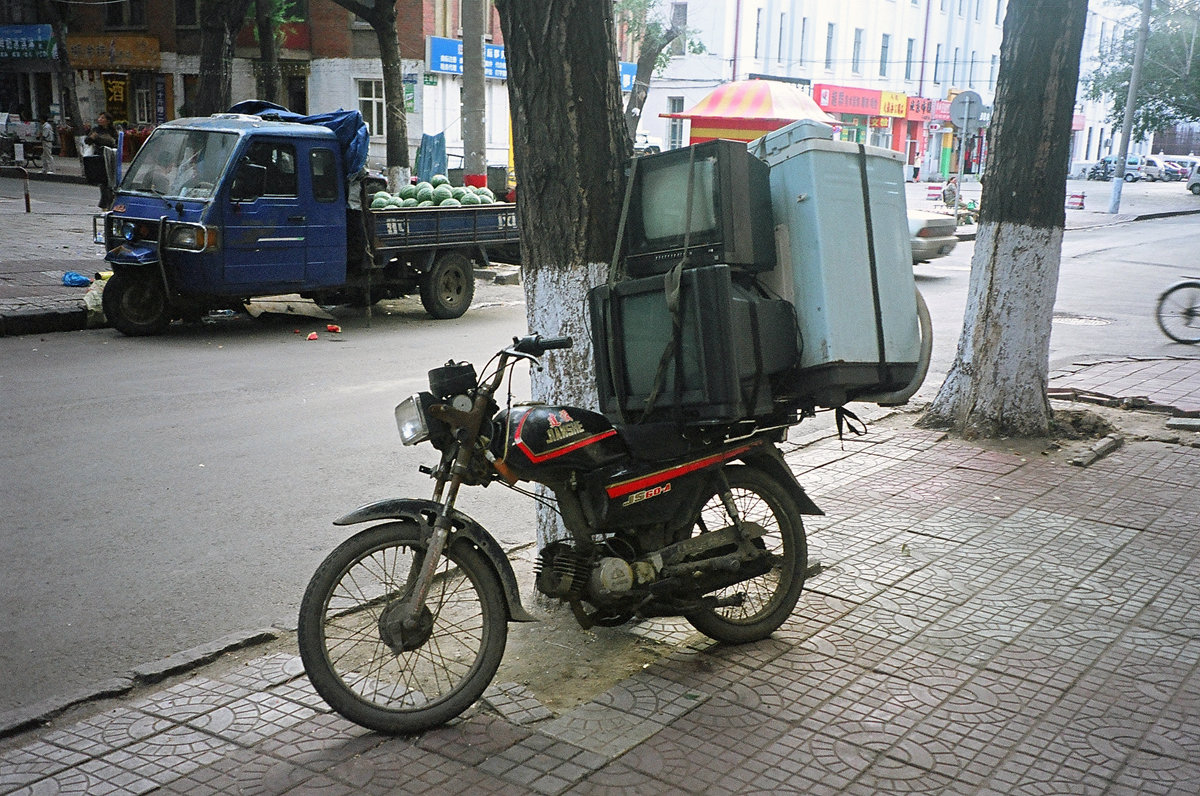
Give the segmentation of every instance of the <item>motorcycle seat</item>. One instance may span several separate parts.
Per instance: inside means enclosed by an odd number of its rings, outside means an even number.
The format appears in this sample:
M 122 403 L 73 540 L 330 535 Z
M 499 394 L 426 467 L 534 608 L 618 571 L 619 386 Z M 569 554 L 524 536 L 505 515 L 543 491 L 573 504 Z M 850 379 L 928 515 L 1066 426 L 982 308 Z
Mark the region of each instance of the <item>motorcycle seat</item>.
M 693 452 L 708 447 L 704 442 L 688 438 L 684 433 L 684 426 L 673 422 L 658 422 L 654 423 L 620 425 L 614 426 L 633 458 L 648 462 L 662 462 L 682 458 Z

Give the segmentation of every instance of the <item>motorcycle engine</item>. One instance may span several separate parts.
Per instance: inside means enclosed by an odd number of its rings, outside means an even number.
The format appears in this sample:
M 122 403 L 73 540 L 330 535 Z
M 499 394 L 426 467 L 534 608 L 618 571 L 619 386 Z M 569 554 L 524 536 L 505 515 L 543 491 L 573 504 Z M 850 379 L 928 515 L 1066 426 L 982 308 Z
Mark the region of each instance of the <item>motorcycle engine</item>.
M 648 585 L 658 577 L 653 565 L 645 561 L 631 561 L 616 555 L 584 555 L 568 542 L 551 542 L 541 551 L 535 569 L 535 585 L 543 594 L 567 601 L 585 600 L 596 605 L 604 605 L 627 596 L 636 589 Z

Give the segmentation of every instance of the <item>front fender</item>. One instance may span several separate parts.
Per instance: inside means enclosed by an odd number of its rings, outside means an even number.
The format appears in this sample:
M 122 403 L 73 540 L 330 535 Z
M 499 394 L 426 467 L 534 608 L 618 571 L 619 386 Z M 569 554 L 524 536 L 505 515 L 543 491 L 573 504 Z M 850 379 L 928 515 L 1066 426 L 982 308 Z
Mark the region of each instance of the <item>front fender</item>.
M 514 571 L 499 543 L 479 523 L 455 509 L 450 516 L 452 532 L 448 543 L 453 543 L 455 538 L 465 538 L 481 551 L 492 566 L 502 586 L 508 609 L 510 621 L 521 622 L 533 622 L 538 620 L 528 613 L 521 603 L 519 590 Z M 344 526 L 386 519 L 408 519 L 423 525 L 431 525 L 433 517 L 439 512 L 441 506 L 430 499 L 395 498 L 382 500 L 362 506 L 334 521 L 335 525 Z

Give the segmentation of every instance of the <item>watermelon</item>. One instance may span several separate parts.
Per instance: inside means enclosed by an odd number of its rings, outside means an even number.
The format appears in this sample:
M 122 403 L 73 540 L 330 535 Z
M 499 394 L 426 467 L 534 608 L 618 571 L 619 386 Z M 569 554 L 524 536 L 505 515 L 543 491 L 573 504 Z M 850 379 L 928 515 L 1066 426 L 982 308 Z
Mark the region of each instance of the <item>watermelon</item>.
M 417 186 L 417 190 L 414 197 L 420 202 L 429 201 L 433 201 L 433 187 L 427 183 L 422 183 Z
M 416 207 L 418 204 L 418 200 L 414 197 L 409 197 L 402 200 L 402 207 L 408 208 L 409 207 Z
M 447 199 L 453 198 L 453 189 L 447 184 L 443 184 L 435 187 L 432 192 L 432 198 L 434 202 L 439 204 Z
M 442 185 L 449 185 L 450 181 L 446 175 L 440 174 L 434 174 L 430 180 L 431 184 L 435 187 Z
M 482 204 L 481 198 L 478 194 L 471 192 L 465 192 L 463 196 L 460 197 L 460 200 L 463 205 L 477 205 Z
M 452 197 L 448 197 L 440 202 L 439 207 L 454 207 L 461 206 L 462 203 L 458 200 Z
M 387 196 L 381 197 L 377 195 L 372 201 L 370 205 L 371 209 L 382 209 L 387 207 L 389 200 Z
M 417 207 L 420 208 L 430 207 L 434 206 L 434 202 L 431 200 L 422 200 L 418 202 Z

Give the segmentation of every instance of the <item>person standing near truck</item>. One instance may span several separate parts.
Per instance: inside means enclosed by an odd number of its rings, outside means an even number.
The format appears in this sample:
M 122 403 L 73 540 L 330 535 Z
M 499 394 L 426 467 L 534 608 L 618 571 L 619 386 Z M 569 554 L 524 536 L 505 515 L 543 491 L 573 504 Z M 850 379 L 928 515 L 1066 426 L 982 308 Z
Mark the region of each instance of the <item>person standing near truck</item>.
M 49 174 L 53 173 L 53 156 L 52 152 L 53 146 L 56 136 L 54 126 L 50 120 L 49 114 L 45 113 L 41 117 L 41 124 L 39 130 L 39 136 L 42 146 L 42 173 Z
M 97 118 L 96 126 L 91 130 L 85 138 L 85 142 L 96 148 L 96 154 L 104 155 L 103 149 L 106 147 L 115 149 L 117 145 L 117 133 L 111 117 L 107 112 L 101 112 Z M 100 199 L 98 205 L 101 209 L 107 210 L 111 206 L 113 198 L 113 191 L 107 178 L 100 182 Z

